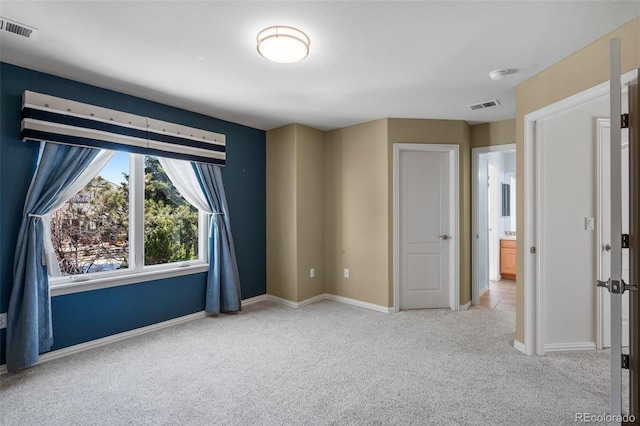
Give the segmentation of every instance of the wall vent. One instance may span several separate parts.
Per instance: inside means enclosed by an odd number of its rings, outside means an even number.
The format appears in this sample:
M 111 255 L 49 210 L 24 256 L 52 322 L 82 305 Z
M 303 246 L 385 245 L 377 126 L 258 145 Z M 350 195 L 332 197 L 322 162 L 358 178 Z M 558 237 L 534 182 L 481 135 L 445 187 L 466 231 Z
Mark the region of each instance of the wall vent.
M 7 32 L 20 36 L 31 39 L 37 38 L 39 31 L 38 29 L 24 25 L 8 19 L 0 17 L 0 34 Z
M 498 106 L 502 104 L 496 99 L 491 100 L 471 105 L 466 105 L 472 110 L 476 110 L 488 108 Z

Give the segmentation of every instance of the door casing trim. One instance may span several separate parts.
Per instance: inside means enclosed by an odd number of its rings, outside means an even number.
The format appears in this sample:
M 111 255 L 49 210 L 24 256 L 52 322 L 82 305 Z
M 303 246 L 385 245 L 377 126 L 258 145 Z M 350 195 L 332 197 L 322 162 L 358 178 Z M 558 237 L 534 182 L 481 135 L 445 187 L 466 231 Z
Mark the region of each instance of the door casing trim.
M 400 309 L 399 296 L 400 291 L 399 287 L 400 279 L 399 262 L 400 254 L 399 209 L 400 205 L 399 200 L 400 153 L 404 151 L 443 152 L 449 152 L 450 170 L 449 168 L 450 178 L 449 182 L 450 190 L 450 220 L 452 224 L 452 237 L 450 247 L 449 303 L 450 309 L 456 311 L 460 309 L 459 296 L 460 291 L 459 287 L 460 265 L 459 259 L 460 249 L 459 192 L 459 145 L 449 144 L 426 144 L 404 143 L 394 143 L 393 162 L 393 311 L 397 313 Z

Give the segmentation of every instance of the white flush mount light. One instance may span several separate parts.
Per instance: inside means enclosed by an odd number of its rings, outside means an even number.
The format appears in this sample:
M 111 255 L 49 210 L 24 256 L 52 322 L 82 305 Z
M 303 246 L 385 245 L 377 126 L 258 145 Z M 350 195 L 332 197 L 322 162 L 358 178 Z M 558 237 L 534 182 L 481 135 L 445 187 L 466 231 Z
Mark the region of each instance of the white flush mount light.
M 309 52 L 310 39 L 305 33 L 295 28 L 287 26 L 274 26 L 263 29 L 257 36 L 257 51 L 265 58 L 275 62 L 284 63 L 291 63 L 300 61 L 308 56 Z
M 492 71 L 489 73 L 489 77 L 493 80 L 501 80 L 508 74 L 508 70 L 504 69 L 499 69 Z

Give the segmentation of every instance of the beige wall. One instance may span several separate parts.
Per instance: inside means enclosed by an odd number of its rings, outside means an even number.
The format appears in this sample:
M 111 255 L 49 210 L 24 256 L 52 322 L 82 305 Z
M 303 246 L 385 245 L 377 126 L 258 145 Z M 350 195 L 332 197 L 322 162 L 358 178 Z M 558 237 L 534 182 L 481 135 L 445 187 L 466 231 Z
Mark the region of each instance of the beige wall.
M 462 237 L 460 252 L 460 304 L 470 301 L 470 132 L 469 125 L 461 121 L 406 119 L 383 119 L 328 132 L 325 141 L 325 245 L 326 292 L 389 307 L 393 305 L 393 143 L 432 143 L 460 145 L 460 230 Z M 343 268 L 350 268 L 350 278 L 343 278 Z
M 495 122 L 479 124 L 471 126 L 471 148 L 509 144 L 514 144 L 516 140 L 516 120 L 513 119 Z
M 297 300 L 297 269 L 296 226 L 297 219 L 296 204 L 296 159 L 295 126 L 292 125 L 266 132 L 266 183 L 267 201 L 266 205 L 267 239 L 267 293 L 290 300 Z
M 267 293 L 294 301 L 301 301 L 324 292 L 387 307 L 393 306 L 393 143 L 455 144 L 460 146 L 460 304 L 466 304 L 471 298 L 471 191 L 471 128 L 464 121 L 408 119 L 381 119 L 323 133 L 300 125 L 292 125 L 267 132 Z M 310 267 L 316 268 L 316 278 L 309 279 Z M 344 277 L 344 268 L 349 269 L 349 278 Z
M 295 128 L 296 134 L 296 198 L 297 260 L 298 292 L 296 301 L 301 301 L 324 293 L 324 167 L 324 132 L 297 124 Z M 310 274 L 311 267 L 315 269 L 315 277 L 311 279 Z
M 316 296 L 324 292 L 323 209 L 323 155 L 324 133 L 318 130 L 294 124 L 267 132 L 267 260 L 267 293 L 279 297 L 296 302 Z M 316 269 L 314 278 L 310 277 L 310 268 Z
M 524 296 L 523 291 L 524 257 L 528 251 L 524 246 L 524 197 L 519 194 L 524 194 L 524 116 L 528 114 L 609 80 L 609 40 L 616 37 L 621 37 L 622 67 L 623 74 L 640 67 L 640 18 L 635 18 L 620 28 L 517 86 L 516 91 L 516 127 L 517 159 L 517 206 L 518 252 L 516 334 L 516 340 L 524 344 Z
M 383 306 L 392 306 L 389 288 L 389 247 L 390 235 L 388 202 L 389 196 L 387 136 L 387 120 L 383 119 L 327 132 L 325 139 L 325 182 L 325 272 L 326 292 Z M 344 278 L 343 272 L 346 267 L 350 270 L 350 278 Z
M 455 144 L 460 146 L 459 183 L 460 229 L 460 305 L 466 304 L 471 298 L 471 155 L 471 133 L 470 126 L 464 121 L 447 120 L 401 119 L 388 119 L 387 164 L 387 177 L 389 186 L 388 209 L 389 221 L 388 219 L 389 235 L 388 250 L 390 254 L 388 261 L 389 274 L 388 278 L 389 282 L 390 299 L 392 302 L 393 288 L 393 238 L 392 234 L 393 226 L 393 196 L 392 192 L 393 176 L 393 143 L 439 144 Z

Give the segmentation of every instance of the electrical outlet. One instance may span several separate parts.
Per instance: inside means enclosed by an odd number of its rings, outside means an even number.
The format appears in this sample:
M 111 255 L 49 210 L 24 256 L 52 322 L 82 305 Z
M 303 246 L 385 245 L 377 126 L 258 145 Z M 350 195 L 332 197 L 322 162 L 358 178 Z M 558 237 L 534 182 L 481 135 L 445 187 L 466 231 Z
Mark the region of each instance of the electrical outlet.
M 349 269 L 345 268 L 344 271 L 344 278 L 349 278 Z
M 5 329 L 7 326 L 7 313 L 4 313 L 0 314 L 0 329 Z
M 310 270 L 310 278 L 314 278 L 315 276 L 315 270 L 316 269 L 312 268 Z

